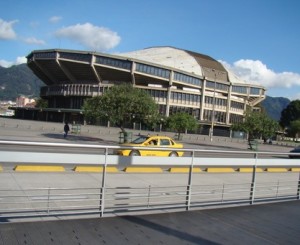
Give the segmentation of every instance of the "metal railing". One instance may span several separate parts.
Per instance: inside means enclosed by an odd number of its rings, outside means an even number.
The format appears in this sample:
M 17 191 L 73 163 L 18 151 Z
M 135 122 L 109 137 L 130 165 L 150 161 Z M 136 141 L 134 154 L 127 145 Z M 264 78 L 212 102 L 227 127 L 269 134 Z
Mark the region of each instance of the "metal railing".
M 299 199 L 300 187 L 299 173 L 300 169 L 300 159 L 290 159 L 286 156 L 290 153 L 227 151 L 191 149 L 176 149 L 185 152 L 185 157 L 172 158 L 160 157 L 125 157 L 108 154 L 114 150 L 125 147 L 111 146 L 32 142 L 0 141 L 0 145 L 23 146 L 45 146 L 71 148 L 87 148 L 102 149 L 101 153 L 93 154 L 86 154 L 82 157 L 69 153 L 64 157 L 59 153 L 21 151 L 14 149 L 0 151 L 1 157 L 0 161 L 9 164 L 21 163 L 44 164 L 55 163 L 65 165 L 74 164 L 75 160 L 79 164 L 97 165 L 102 166 L 104 170 L 100 173 L 102 180 L 98 187 L 70 188 L 25 188 L 21 186 L 17 188 L 6 188 L 2 185 L 0 189 L 0 219 L 18 217 L 82 215 L 88 215 L 95 214 L 99 216 L 118 214 L 127 214 L 131 212 L 154 212 L 160 210 L 187 210 L 219 206 L 234 205 L 249 205 L 264 202 Z M 156 183 L 148 186 L 139 186 L 130 182 L 131 176 L 122 170 L 127 167 L 153 167 L 148 162 L 153 162 L 164 170 L 162 174 L 163 178 L 169 178 L 172 174 L 166 169 L 180 167 L 188 168 L 188 173 L 181 178 L 186 178 L 185 185 L 168 185 Z M 242 176 L 238 182 L 227 183 L 226 181 L 206 184 L 194 184 L 192 179 L 201 174 L 210 175 L 205 169 L 217 167 L 238 169 L 243 168 L 251 169 L 249 181 Z M 128 175 L 128 182 L 123 186 L 111 187 L 106 184 L 108 166 L 114 166 L 120 170 L 119 174 Z M 279 168 L 284 168 L 288 170 L 285 178 L 277 178 L 269 180 L 257 181 L 258 168 L 266 169 Z M 194 173 L 194 168 L 201 168 L 204 173 Z M 236 172 L 230 174 L 241 175 L 244 173 Z M 137 146 L 133 149 L 142 149 Z M 296 168 L 295 172 L 291 171 Z

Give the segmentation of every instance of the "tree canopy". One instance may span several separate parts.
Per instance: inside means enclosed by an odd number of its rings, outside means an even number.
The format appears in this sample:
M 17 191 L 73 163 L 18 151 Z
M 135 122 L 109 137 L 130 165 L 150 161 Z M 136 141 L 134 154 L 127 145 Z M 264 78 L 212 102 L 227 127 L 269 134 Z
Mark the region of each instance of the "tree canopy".
M 40 98 L 39 97 L 36 101 L 35 109 L 36 108 L 38 108 L 43 109 L 48 107 L 48 101 L 44 99 Z
M 281 111 L 280 125 L 285 128 L 289 128 L 292 121 L 300 120 L 300 100 L 293 100 L 295 101 L 291 101 L 285 109 Z
M 294 120 L 296 121 L 291 121 L 290 124 L 290 130 L 289 130 L 292 137 L 296 139 L 300 137 L 300 120 Z
M 267 116 L 266 113 L 262 112 L 251 111 L 247 111 L 245 115 L 245 117 L 244 122 L 232 125 L 232 130 L 239 130 L 248 133 L 249 139 L 262 137 L 263 139 L 267 139 L 275 135 L 276 132 L 279 128 L 279 123 Z
M 85 116 L 89 118 L 97 119 L 98 118 L 107 120 L 121 128 L 122 132 L 125 132 L 124 126 L 125 124 L 137 121 L 146 123 L 151 124 L 158 118 L 158 109 L 156 104 L 152 97 L 144 91 L 127 84 L 122 84 L 111 87 L 101 96 L 93 97 L 85 100 L 83 108 Z
M 185 132 L 187 130 L 193 130 L 197 128 L 198 123 L 196 119 L 192 116 L 186 113 L 178 113 L 171 115 L 167 120 L 167 124 L 169 128 L 174 130 L 178 133 L 178 137 L 180 138 L 180 134 Z

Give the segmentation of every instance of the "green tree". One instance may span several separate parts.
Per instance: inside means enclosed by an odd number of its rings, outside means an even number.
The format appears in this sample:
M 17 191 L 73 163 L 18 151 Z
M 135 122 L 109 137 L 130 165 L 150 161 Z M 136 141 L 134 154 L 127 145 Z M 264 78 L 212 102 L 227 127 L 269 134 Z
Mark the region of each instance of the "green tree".
M 299 138 L 300 134 L 300 120 L 294 120 L 296 121 L 291 121 L 290 124 L 290 133 L 294 139 L 295 139 Z
M 35 109 L 36 108 L 38 108 L 43 109 L 48 107 L 48 101 L 44 99 L 40 98 L 39 97 L 36 101 Z
M 178 134 L 178 138 L 180 138 L 181 133 L 183 133 L 187 130 L 193 130 L 197 128 L 198 123 L 196 119 L 192 116 L 186 113 L 178 113 L 171 115 L 167 120 L 167 124 L 169 128 L 175 130 Z
M 237 130 L 242 131 L 248 133 L 248 139 L 250 140 L 254 138 L 258 138 L 262 137 L 264 139 L 270 138 L 270 137 L 274 136 L 276 132 L 279 128 L 279 124 L 274 120 L 267 116 L 267 114 L 263 112 L 252 111 L 248 110 L 245 115 L 244 121 L 243 122 L 232 125 L 231 129 L 233 130 Z
M 295 101 L 291 101 L 287 107 L 281 112 L 280 125 L 284 128 L 289 128 L 292 121 L 300 120 L 300 100 L 293 100 Z
M 116 85 L 112 87 L 101 96 L 90 98 L 85 100 L 83 107 L 84 113 L 87 118 L 97 119 L 98 118 L 107 120 L 116 125 L 121 129 L 125 136 L 127 135 L 124 127 L 125 123 L 140 122 L 151 124 L 158 118 L 158 109 L 156 104 L 152 97 L 144 91 L 127 84 L 123 84 L 119 85 Z

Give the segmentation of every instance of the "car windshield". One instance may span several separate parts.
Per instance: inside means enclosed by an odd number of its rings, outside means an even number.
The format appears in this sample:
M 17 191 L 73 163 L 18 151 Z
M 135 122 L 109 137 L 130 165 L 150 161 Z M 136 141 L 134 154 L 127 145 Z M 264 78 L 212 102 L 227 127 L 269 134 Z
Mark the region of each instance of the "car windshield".
M 140 144 L 146 141 L 149 137 L 143 136 L 141 136 L 131 142 L 133 144 Z

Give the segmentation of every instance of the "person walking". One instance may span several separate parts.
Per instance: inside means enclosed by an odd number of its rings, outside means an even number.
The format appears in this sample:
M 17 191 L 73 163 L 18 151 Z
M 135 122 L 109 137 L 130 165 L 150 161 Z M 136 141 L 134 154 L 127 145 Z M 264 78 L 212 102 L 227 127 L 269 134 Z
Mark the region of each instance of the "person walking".
M 67 121 L 64 126 L 64 138 L 66 138 L 70 129 Z

